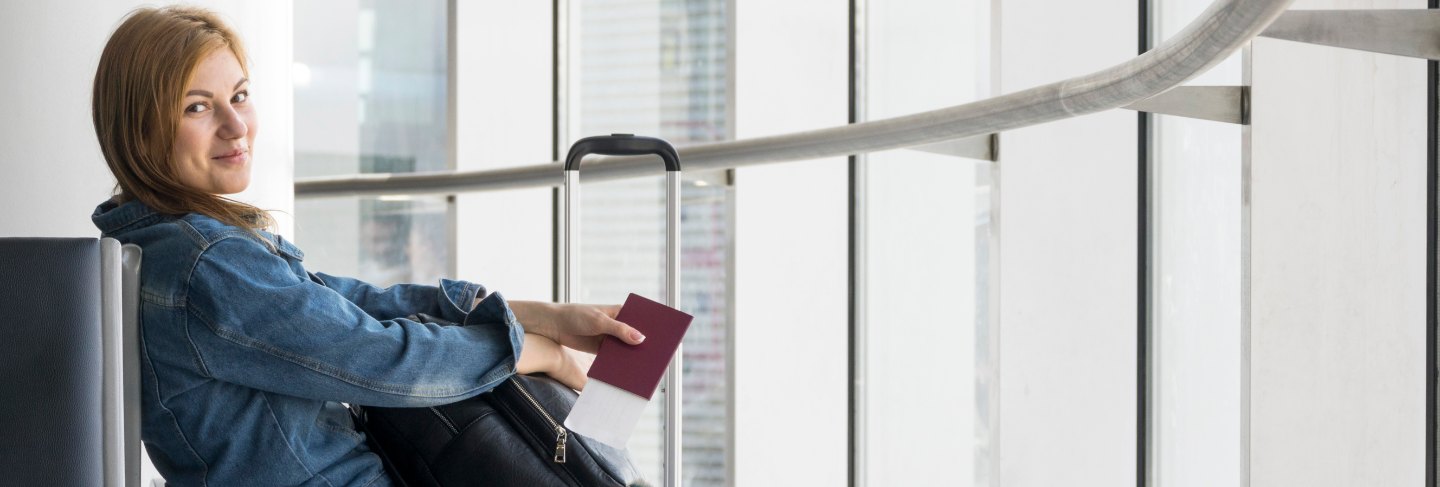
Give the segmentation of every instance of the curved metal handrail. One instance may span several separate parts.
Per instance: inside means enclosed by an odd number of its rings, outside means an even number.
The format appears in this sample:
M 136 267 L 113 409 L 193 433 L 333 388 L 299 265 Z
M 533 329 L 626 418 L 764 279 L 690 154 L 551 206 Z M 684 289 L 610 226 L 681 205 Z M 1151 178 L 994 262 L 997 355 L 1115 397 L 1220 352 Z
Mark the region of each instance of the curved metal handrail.
M 824 158 L 902 148 L 1035 125 L 1119 107 L 1160 94 L 1209 69 L 1257 35 L 1286 9 L 1292 0 L 1218 0 L 1178 34 L 1152 50 L 1116 66 L 1082 76 L 971 103 L 916 114 L 790 134 L 703 144 L 678 149 L 688 171 L 731 168 L 767 163 Z M 371 174 L 300 179 L 295 186 L 296 197 L 398 194 L 442 194 L 528 187 L 558 186 L 563 183 L 562 164 L 549 163 L 492 170 L 394 174 Z M 649 156 L 604 157 L 587 164 L 586 180 L 609 180 L 662 174 Z

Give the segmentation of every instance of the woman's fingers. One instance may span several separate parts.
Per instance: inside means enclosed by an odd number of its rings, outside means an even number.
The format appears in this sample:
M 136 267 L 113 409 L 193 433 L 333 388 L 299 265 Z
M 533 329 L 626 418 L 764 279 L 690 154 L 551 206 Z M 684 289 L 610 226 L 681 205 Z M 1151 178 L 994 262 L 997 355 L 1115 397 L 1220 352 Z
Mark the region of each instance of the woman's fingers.
M 645 340 L 645 336 L 638 330 L 622 322 L 611 320 L 611 329 L 610 334 L 631 345 L 637 345 L 641 343 Z
M 620 305 L 605 305 L 601 306 L 595 306 L 603 312 L 609 317 L 613 319 L 617 317 L 621 307 Z
M 597 328 L 604 333 L 619 338 L 624 342 L 631 345 L 637 345 L 644 341 L 645 337 L 640 331 L 626 324 L 615 319 L 622 306 L 617 305 L 592 306 L 603 313 L 606 317 L 598 319 L 603 323 Z
M 556 334 L 552 338 L 563 345 L 590 353 L 595 353 L 605 335 L 613 336 L 630 345 L 638 345 L 646 339 L 643 333 L 627 324 L 614 319 L 621 307 L 617 305 L 594 305 L 570 304 L 562 306 Z

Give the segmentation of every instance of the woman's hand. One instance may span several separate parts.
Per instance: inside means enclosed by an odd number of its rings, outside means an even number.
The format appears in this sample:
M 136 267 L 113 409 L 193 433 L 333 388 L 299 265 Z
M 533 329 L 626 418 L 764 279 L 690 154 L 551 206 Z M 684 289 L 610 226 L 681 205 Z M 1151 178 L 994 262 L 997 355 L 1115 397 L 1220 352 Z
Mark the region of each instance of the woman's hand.
M 517 319 L 524 327 L 527 333 L 533 333 L 546 337 L 563 346 L 593 354 L 597 351 L 604 335 L 614 336 L 628 344 L 635 345 L 644 341 L 644 336 L 636 329 L 614 319 L 621 307 L 617 305 L 602 306 L 578 304 L 561 304 L 527 301 L 511 301 L 510 306 Z
M 525 341 L 518 361 L 516 365 L 516 373 L 523 374 L 543 373 L 571 388 L 577 390 L 583 389 L 587 380 L 587 376 L 575 359 L 558 344 L 549 338 L 531 333 L 526 333 L 524 337 Z

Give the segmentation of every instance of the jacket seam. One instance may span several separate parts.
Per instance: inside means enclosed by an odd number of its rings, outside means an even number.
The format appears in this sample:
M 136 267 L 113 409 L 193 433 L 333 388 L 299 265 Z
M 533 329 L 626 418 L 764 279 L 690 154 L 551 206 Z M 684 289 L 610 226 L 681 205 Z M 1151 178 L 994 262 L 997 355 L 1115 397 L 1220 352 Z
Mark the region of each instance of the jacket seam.
M 272 408 L 268 394 L 259 394 L 272 421 L 275 427 L 280 433 L 286 447 L 287 451 L 306 473 L 310 478 L 319 478 L 327 485 L 334 486 L 325 476 L 313 472 L 308 465 L 304 462 L 296 452 L 287 433 Z
M 323 419 L 317 418 L 316 425 L 320 428 L 334 433 L 344 435 L 364 442 L 364 435 L 355 430 L 353 426 L 346 426 L 332 423 Z
M 111 228 L 107 233 L 118 233 L 144 220 L 155 216 L 155 214 L 147 213 L 142 213 L 124 221 L 118 225 Z
M 150 292 L 142 289 L 140 293 L 140 297 L 143 302 L 153 305 L 168 308 L 182 308 L 184 307 L 183 303 L 181 304 L 172 303 L 162 295 Z
M 234 237 L 249 239 L 264 246 L 273 254 L 278 254 L 275 244 L 262 236 L 258 237 L 240 228 L 225 226 L 217 230 L 202 230 L 190 221 L 183 218 L 174 221 L 182 224 L 191 238 L 199 245 L 202 253 L 214 245 L 223 240 Z M 209 218 L 201 214 L 191 213 L 195 216 Z
M 482 298 L 479 294 L 482 288 L 479 284 L 466 281 L 458 281 L 461 285 L 459 290 L 461 299 L 469 297 L 468 303 L 457 303 L 454 296 L 452 296 L 443 279 L 438 287 L 438 293 L 451 308 L 462 316 L 467 315 L 472 312 L 478 307 L 478 303 Z
M 106 234 L 116 234 L 142 222 L 153 219 L 162 223 L 166 220 L 167 216 L 146 208 L 147 211 L 140 211 L 134 216 L 101 230 Z M 118 210 L 121 206 L 117 206 L 110 211 Z
M 284 240 L 281 236 L 274 234 L 269 234 L 273 238 L 271 243 L 275 250 L 275 252 L 294 259 L 303 262 L 304 258 L 303 252 L 292 244 Z
M 202 354 L 199 349 L 190 331 L 190 313 L 186 313 L 184 320 L 184 324 L 183 328 L 188 347 L 192 353 L 192 357 L 199 371 L 207 377 L 214 378 L 207 365 Z
M 191 306 L 187 308 L 218 337 L 239 346 L 259 351 L 337 380 L 374 392 L 406 397 L 435 398 L 466 397 L 484 386 L 454 391 L 447 388 L 409 388 L 391 384 L 378 383 L 342 371 L 337 368 L 281 349 L 261 340 L 257 340 L 215 325 L 212 320 L 195 307 Z
M 201 465 L 201 485 L 206 487 L 208 480 L 208 464 L 204 459 L 194 448 L 178 421 L 175 414 L 166 403 L 160 389 L 160 382 L 148 350 L 148 346 L 143 331 L 137 337 L 142 349 L 142 354 L 147 365 L 156 397 L 156 403 L 165 413 L 185 447 Z
M 210 247 L 204 246 L 199 252 L 187 271 L 185 277 L 185 286 L 179 291 L 180 295 L 177 300 L 178 307 L 191 311 L 191 313 L 185 313 L 183 329 L 186 339 L 199 371 L 207 377 L 214 378 L 205 361 L 202 353 L 196 343 L 191 333 L 190 314 L 194 314 L 204 322 L 206 318 L 193 307 L 189 306 L 188 297 L 195 270 Z
M 374 485 L 376 481 L 377 481 L 382 477 L 387 475 L 384 469 L 382 463 L 382 468 L 368 481 L 364 485 L 364 487 L 368 487 Z
M 213 243 L 197 228 L 190 222 L 183 219 L 173 220 L 181 229 L 184 234 L 200 247 L 202 254 Z
M 190 330 L 190 314 L 192 313 L 213 331 L 215 327 L 210 324 L 210 320 L 194 307 L 189 306 L 188 295 L 193 283 L 195 271 L 212 245 L 228 237 L 230 232 L 221 232 L 221 237 L 209 243 L 201 243 L 200 250 L 195 259 L 191 262 L 184 279 L 185 285 L 180 290 L 180 295 L 177 300 L 178 307 L 191 311 L 184 316 L 184 330 L 187 343 L 194 357 L 198 369 L 206 377 L 215 378 L 205 362 L 204 357 L 193 337 Z M 193 231 L 197 236 L 201 233 L 188 222 L 183 220 L 177 220 Z
M 105 234 L 110 235 L 118 234 L 148 219 L 153 218 L 159 219 L 158 214 L 142 214 L 104 231 Z

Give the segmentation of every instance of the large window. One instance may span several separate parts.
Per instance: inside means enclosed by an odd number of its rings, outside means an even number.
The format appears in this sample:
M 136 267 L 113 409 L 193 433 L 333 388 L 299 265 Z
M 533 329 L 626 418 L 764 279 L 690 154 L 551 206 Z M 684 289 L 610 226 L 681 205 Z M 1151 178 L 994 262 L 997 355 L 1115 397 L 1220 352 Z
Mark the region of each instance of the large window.
M 561 2 L 562 12 L 503 11 L 527 27 L 504 34 L 517 37 L 551 25 L 536 20 L 553 14 L 563 31 L 554 107 L 530 90 L 522 95 L 491 94 L 516 88 L 481 78 L 548 79 L 528 42 L 523 56 L 498 56 L 492 16 L 507 8 L 441 1 L 331 0 L 296 4 L 296 164 L 298 176 L 490 168 L 544 161 L 534 153 L 534 134 L 553 127 L 557 152 L 584 136 L 621 132 L 663 137 L 679 147 L 734 138 L 731 0 L 604 0 Z M 859 484 L 923 484 L 945 477 L 990 484 L 998 390 L 990 288 L 992 163 L 942 148 L 874 153 L 863 160 L 855 238 L 865 253 L 858 335 L 852 337 L 860 354 L 856 459 L 863 467 Z M 427 282 L 459 272 L 503 290 L 529 272 L 475 256 L 535 251 L 536 226 L 464 227 L 463 222 L 497 218 L 488 208 L 516 201 L 492 192 L 447 197 L 304 198 L 297 203 L 297 234 L 314 269 L 355 275 L 376 283 Z M 696 316 L 683 345 L 683 485 L 736 484 L 734 350 L 735 188 L 731 171 L 685 171 L 682 187 L 681 309 Z M 991 91 L 990 2 L 869 3 L 858 104 L 867 119 L 886 118 L 985 98 Z M 664 192 L 660 177 L 583 184 L 579 303 L 620 303 L 632 292 L 660 300 L 664 293 Z M 664 391 L 659 391 L 631 440 L 628 450 L 646 478 L 659 483 L 664 467 Z M 524 150 L 501 150 L 496 144 L 520 144 L 511 132 L 493 139 L 494 124 L 523 124 Z M 781 370 L 806 356 L 765 357 L 763 366 Z M 553 110 L 562 126 L 537 128 L 534 114 Z M 841 343 L 824 353 L 845 354 L 843 333 L 812 343 Z M 780 267 L 765 274 L 805 281 Z M 766 319 L 750 324 L 755 330 L 781 326 Z M 947 410 L 945 421 L 934 421 L 936 403 Z M 533 300 L 538 286 L 527 281 L 525 297 Z M 944 445 L 914 449 L 943 436 Z M 825 406 L 844 410 L 843 400 Z
M 500 48 L 476 22 L 489 22 L 490 16 L 516 14 L 532 30 L 551 26 L 534 23 L 529 8 L 450 4 L 445 1 L 328 0 L 296 3 L 296 172 L 299 177 L 364 173 L 473 169 L 542 162 L 538 160 L 492 160 L 496 157 L 534 157 L 534 151 L 506 150 L 482 144 L 518 143 L 515 137 L 493 142 L 485 128 L 493 120 L 531 120 L 531 113 L 551 113 L 527 94 L 500 102 L 484 89 L 497 89 L 481 77 L 507 76 L 533 79 L 539 72 L 513 72 L 516 67 L 535 67 L 495 53 Z M 568 100 L 559 150 L 583 136 L 619 132 L 659 136 L 678 146 L 730 138 L 726 5 L 725 0 L 573 1 L 561 15 L 568 18 L 570 50 L 558 56 L 570 62 L 558 89 Z M 353 275 L 380 285 L 401 282 L 431 282 L 459 271 L 505 292 L 524 279 L 519 296 L 537 300 L 534 277 L 548 269 L 516 270 L 489 256 L 532 252 L 533 234 L 496 240 L 495 228 L 461 224 L 505 219 L 486 208 L 505 199 L 498 195 L 461 195 L 458 204 L 449 198 L 397 196 L 303 199 L 297 203 L 297 240 L 307 249 L 307 265 L 317 270 Z M 684 344 L 684 468 L 686 485 L 726 485 L 729 433 L 728 331 L 730 318 L 731 188 L 728 172 L 688 172 L 683 183 L 681 308 L 696 316 Z M 575 302 L 620 303 L 630 291 L 659 300 L 663 297 L 664 195 L 659 177 L 625 181 L 584 183 L 581 286 Z M 663 393 L 658 393 L 629 447 L 646 478 L 659 482 L 663 466 Z M 526 124 L 525 145 L 539 131 Z

